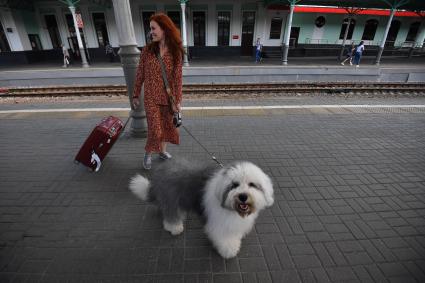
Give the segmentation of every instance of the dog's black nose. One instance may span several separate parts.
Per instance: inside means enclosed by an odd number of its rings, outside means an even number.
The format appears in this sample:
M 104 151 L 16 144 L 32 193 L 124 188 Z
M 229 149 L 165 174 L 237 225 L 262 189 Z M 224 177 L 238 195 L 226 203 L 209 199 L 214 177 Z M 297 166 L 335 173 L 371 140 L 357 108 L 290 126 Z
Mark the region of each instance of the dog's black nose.
M 249 197 L 245 194 L 239 194 L 238 197 L 241 202 L 245 202 L 248 198 Z

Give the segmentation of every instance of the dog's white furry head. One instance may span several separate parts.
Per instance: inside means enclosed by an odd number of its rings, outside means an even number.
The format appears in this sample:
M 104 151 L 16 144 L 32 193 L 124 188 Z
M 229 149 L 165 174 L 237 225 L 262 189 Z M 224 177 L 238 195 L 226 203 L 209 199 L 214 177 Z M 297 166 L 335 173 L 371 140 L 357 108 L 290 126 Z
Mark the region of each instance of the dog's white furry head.
M 257 166 L 249 162 L 239 162 L 225 167 L 215 174 L 215 175 L 207 187 L 207 190 L 215 190 L 215 196 L 223 208 L 236 211 L 241 217 L 244 217 L 261 210 L 272 205 L 274 201 L 273 192 L 273 186 L 269 177 Z
M 206 185 L 203 203 L 207 220 L 205 227 L 205 231 L 220 255 L 225 258 L 230 258 L 236 256 L 240 248 L 241 240 L 252 228 L 260 210 L 272 205 L 274 201 L 273 190 L 273 186 L 269 177 L 257 166 L 249 162 L 235 162 L 234 164 L 224 167 L 213 175 Z

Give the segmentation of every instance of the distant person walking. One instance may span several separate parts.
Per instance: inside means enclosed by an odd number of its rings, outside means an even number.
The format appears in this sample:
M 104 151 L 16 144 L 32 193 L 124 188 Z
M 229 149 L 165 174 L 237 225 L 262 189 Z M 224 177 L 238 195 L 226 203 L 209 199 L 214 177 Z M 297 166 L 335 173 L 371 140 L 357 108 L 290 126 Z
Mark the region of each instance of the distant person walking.
M 64 63 L 62 67 L 67 68 L 70 64 L 70 56 L 68 50 L 64 44 L 61 44 L 63 55 L 63 63 Z
M 261 38 L 257 38 L 256 45 L 256 58 L 255 62 L 257 63 L 261 61 L 262 59 L 262 45 L 260 39 Z
M 362 40 L 356 48 L 355 52 L 354 63 L 357 66 L 355 67 L 359 67 L 360 60 L 362 55 L 362 53 L 364 50 L 364 41 L 363 42 Z
M 107 40 L 105 47 L 105 52 L 108 57 L 110 62 L 114 62 L 114 58 L 116 55 L 116 54 L 113 48 L 109 42 Z
M 346 57 L 341 63 L 341 65 L 345 65 L 343 64 L 348 60 L 349 60 L 349 64 L 352 65 L 353 57 L 353 56 L 355 53 L 356 49 L 354 43 L 350 44 L 352 45 L 346 47 L 344 52 L 346 53 Z

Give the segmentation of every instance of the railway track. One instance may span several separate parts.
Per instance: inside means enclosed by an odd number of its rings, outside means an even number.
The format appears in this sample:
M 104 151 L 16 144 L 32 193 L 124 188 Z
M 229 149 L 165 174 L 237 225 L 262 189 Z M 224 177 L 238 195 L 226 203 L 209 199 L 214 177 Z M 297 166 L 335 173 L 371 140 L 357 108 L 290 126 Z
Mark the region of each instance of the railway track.
M 341 82 L 329 83 L 316 82 L 312 83 L 267 83 L 233 84 L 185 84 L 182 92 L 186 95 L 192 95 L 196 97 L 202 97 L 203 95 L 214 94 L 227 96 L 240 95 L 265 94 L 289 95 L 304 94 L 344 95 L 345 94 L 376 94 L 425 95 L 425 83 L 381 83 L 371 82 L 353 83 Z M 25 87 L 20 87 L 0 88 L 0 97 L 62 97 L 77 96 L 123 96 L 127 95 L 125 85 L 99 85 L 91 86 L 76 85 L 72 86 Z

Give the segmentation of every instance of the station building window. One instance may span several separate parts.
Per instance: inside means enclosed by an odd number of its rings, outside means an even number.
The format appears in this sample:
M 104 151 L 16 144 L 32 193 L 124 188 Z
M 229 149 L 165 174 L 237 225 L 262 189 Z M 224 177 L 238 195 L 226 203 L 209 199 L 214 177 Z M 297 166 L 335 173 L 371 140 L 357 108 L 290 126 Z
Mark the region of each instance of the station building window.
M 352 37 L 354 29 L 356 22 L 354 19 L 351 19 L 349 24 L 348 21 L 349 19 L 347 18 L 345 19 L 344 20 L 341 29 L 339 39 L 344 39 L 344 37 L 346 30 L 347 26 L 349 26 L 348 31 L 347 38 L 345 39 L 352 39 Z
M 152 11 L 146 11 L 142 13 L 143 28 L 145 36 L 146 44 L 150 43 L 151 39 L 150 38 L 150 17 L 156 12 Z
M 55 15 L 45 15 L 44 18 L 45 18 L 46 26 L 47 29 L 52 43 L 53 48 L 56 49 L 60 48 L 60 46 L 62 42 L 60 38 L 59 31 Z
M 72 14 L 66 14 L 65 16 L 68 29 L 69 33 L 70 36 L 67 38 L 69 46 L 76 57 L 76 58 L 80 58 L 80 54 L 78 42 L 75 30 L 74 20 L 73 19 Z M 84 48 L 86 48 L 84 33 L 82 28 L 79 28 L 79 30 L 82 42 Z
M 255 18 L 255 12 L 253 11 L 243 11 L 242 18 L 242 28 L 241 49 L 241 55 L 248 56 L 252 55 L 252 48 L 254 41 Z
M 66 14 L 65 17 L 67 24 L 68 29 L 70 36 L 75 36 L 75 29 L 73 19 L 71 14 Z
M 378 21 L 374 19 L 371 19 L 367 21 L 366 22 L 364 30 L 362 37 L 362 40 L 373 40 L 375 36 L 376 31 L 379 23 Z
M 69 33 L 71 37 L 76 37 L 75 27 L 73 18 L 71 14 L 66 14 L 65 16 Z M 80 35 L 83 36 L 83 29 L 81 28 L 79 28 Z
M 412 42 L 416 40 L 416 37 L 419 30 L 420 24 L 420 22 L 415 22 L 411 24 L 406 38 L 406 41 L 412 41 Z
M 280 39 L 281 35 L 282 25 L 282 18 L 278 17 L 273 17 L 271 20 L 270 34 L 269 37 L 271 39 Z
M 393 20 L 389 29 L 386 41 L 385 46 L 394 46 L 401 24 L 401 22 L 397 20 Z
M 2 24 L 0 21 L 0 52 L 7 52 L 11 51 L 6 35 L 4 31 L 4 29 Z
M 194 46 L 205 46 L 206 30 L 205 32 L 206 20 L 206 16 L 204 11 L 194 11 L 193 14 L 193 28 Z
M 217 23 L 218 21 L 218 38 L 217 45 L 220 46 L 229 46 L 230 30 L 230 15 L 231 17 L 230 11 L 219 11 L 218 14 Z
M 180 11 L 168 11 L 167 14 L 179 30 L 181 31 L 181 24 L 180 13 L 181 15 Z
M 107 30 L 105 17 L 104 13 L 93 13 L 92 15 L 96 36 L 98 41 L 99 47 L 104 47 L 109 40 Z
M 321 16 L 320 16 L 316 18 L 315 23 L 316 27 L 320 28 L 324 26 L 326 22 L 326 21 L 325 17 Z

